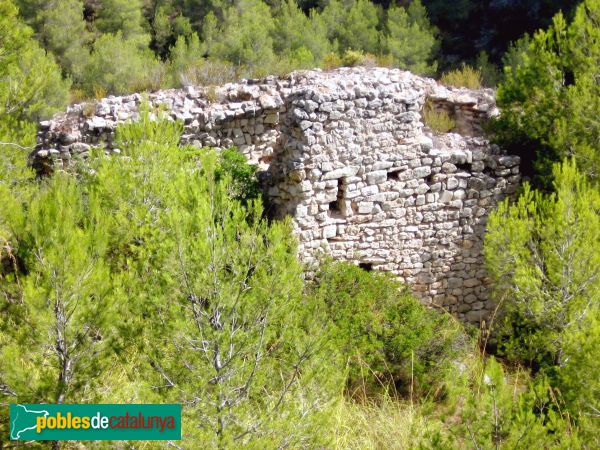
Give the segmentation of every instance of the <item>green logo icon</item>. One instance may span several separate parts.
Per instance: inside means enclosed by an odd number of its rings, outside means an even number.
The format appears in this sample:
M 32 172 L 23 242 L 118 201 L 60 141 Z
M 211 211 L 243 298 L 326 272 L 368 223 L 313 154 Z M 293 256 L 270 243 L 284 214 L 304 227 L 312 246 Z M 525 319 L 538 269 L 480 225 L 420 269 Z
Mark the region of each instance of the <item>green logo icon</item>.
M 181 440 L 181 405 L 175 404 L 156 405 L 152 404 L 134 404 L 128 405 L 115 404 L 10 404 L 10 436 L 12 440 Z

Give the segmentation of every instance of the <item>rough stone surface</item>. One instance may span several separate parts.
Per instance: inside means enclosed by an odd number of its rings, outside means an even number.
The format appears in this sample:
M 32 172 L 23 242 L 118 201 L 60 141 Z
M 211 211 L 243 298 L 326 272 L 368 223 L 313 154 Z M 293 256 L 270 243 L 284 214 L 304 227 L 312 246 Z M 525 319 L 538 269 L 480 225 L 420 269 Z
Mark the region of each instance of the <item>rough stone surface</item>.
M 486 219 L 499 200 L 515 192 L 520 179 L 518 157 L 508 155 L 482 137 L 484 121 L 498 114 L 492 90 L 449 89 L 431 80 L 393 69 L 346 68 L 329 72 L 301 71 L 282 79 L 248 80 L 210 90 L 199 87 L 161 91 L 145 96 L 152 106 L 164 105 L 172 118 L 185 123 L 184 143 L 221 148 L 234 145 L 257 167 L 275 217 L 292 215 L 301 259 L 310 265 L 316 263 L 320 253 L 395 274 L 425 303 L 444 308 L 467 321 L 478 322 L 491 314 L 482 250 Z M 37 148 L 31 156 L 32 165 L 42 174 L 71 165 L 75 159 L 87 157 L 92 147 L 103 146 L 106 152 L 120 153 L 113 142 L 116 125 L 138 117 L 142 94 L 128 96 L 104 98 L 94 105 L 78 104 L 40 125 Z M 449 113 L 456 122 L 456 133 L 439 135 L 423 126 L 421 113 L 426 100 Z

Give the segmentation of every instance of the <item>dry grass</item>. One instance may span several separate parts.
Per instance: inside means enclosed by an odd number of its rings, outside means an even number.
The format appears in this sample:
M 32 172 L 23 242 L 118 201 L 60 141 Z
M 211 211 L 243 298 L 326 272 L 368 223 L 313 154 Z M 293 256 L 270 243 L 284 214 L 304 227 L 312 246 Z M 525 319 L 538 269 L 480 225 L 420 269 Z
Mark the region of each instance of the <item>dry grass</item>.
M 105 87 L 97 85 L 93 85 L 93 95 L 96 100 L 100 100 L 106 97 L 108 92 L 107 91 Z
M 482 78 L 481 71 L 470 66 L 463 64 L 462 68 L 449 71 L 442 75 L 440 81 L 445 85 L 456 87 L 461 87 L 473 89 L 480 89 L 482 86 Z
M 88 101 L 90 102 L 86 102 L 83 106 L 82 112 L 84 116 L 88 118 L 92 117 L 95 113 L 96 109 L 96 103 L 92 101 Z
M 322 65 L 324 69 L 331 70 L 340 67 L 354 67 L 358 66 L 369 67 L 393 67 L 394 65 L 393 58 L 389 55 L 376 55 L 359 51 L 348 49 L 341 56 L 334 52 L 327 54 L 324 59 Z
M 395 450 L 416 448 L 425 437 L 430 427 L 425 415 L 421 413 L 418 407 L 396 401 L 387 395 L 377 401 L 369 400 L 362 402 L 357 402 L 347 399 L 343 399 L 335 410 L 335 434 L 334 447 L 338 449 L 384 449 Z
M 437 110 L 431 102 L 427 102 L 424 107 L 423 112 L 423 118 L 425 125 L 435 132 L 442 133 L 447 133 L 451 131 L 456 125 L 453 119 L 449 115 L 446 111 L 442 110 Z
M 211 103 L 214 103 L 218 101 L 218 97 L 216 87 L 217 86 L 211 85 L 206 88 L 206 96 L 207 100 Z

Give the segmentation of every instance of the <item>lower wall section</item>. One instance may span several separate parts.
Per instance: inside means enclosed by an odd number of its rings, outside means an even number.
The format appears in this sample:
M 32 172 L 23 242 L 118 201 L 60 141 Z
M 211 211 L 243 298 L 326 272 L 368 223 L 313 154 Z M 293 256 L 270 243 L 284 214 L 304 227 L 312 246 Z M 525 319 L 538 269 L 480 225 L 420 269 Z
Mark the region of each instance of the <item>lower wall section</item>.
M 373 270 L 391 271 L 412 288 L 413 292 L 425 302 L 445 309 L 470 322 L 478 322 L 490 315 L 495 306 L 489 298 L 482 249 L 487 216 L 501 198 L 515 191 L 518 181 L 518 159 L 493 154 L 490 146 L 478 140 L 468 140 L 465 151 L 433 149 L 426 145 L 412 158 L 378 160 L 370 166 L 373 170 L 326 181 L 323 189 L 310 195 L 296 206 L 296 220 L 303 258 L 312 262 L 321 253 L 329 254 L 336 260 L 351 261 Z

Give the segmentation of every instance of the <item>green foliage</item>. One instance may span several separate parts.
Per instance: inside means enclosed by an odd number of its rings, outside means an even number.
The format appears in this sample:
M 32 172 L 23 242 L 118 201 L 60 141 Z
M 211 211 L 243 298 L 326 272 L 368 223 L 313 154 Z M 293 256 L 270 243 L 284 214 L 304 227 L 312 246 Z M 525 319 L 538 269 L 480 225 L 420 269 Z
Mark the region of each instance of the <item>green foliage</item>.
M 275 25 L 272 33 L 273 37 L 274 51 L 282 58 L 289 58 L 294 66 L 299 68 L 317 67 L 331 47 L 327 38 L 325 25 L 321 17 L 313 9 L 309 17 L 305 15 L 294 0 L 286 0 L 281 5 L 275 17 Z
M 378 26 L 380 10 L 374 4 L 367 0 L 331 0 L 323 10 L 322 15 L 324 21 L 327 27 L 327 36 L 333 43 L 335 49 L 342 53 L 349 49 L 358 50 L 374 54 L 379 52 L 380 47 Z
M 183 125 L 179 122 L 166 120 L 163 118 L 157 122 L 156 117 L 157 113 L 160 117 L 160 111 L 150 111 L 148 104 L 143 103 L 141 107 L 140 116 L 138 120 L 134 123 L 129 123 L 118 128 L 116 139 L 116 144 L 126 155 L 128 151 L 135 152 L 130 156 L 136 156 L 135 153 L 145 145 L 153 143 L 169 147 L 176 147 L 179 143 L 180 137 L 183 132 Z
M 596 375 L 600 373 L 600 358 L 598 358 L 598 349 L 600 345 L 600 315 L 599 306 L 596 304 L 590 308 L 580 322 L 576 324 L 565 333 L 563 341 L 563 351 L 564 355 L 562 363 L 553 373 L 554 382 L 562 394 L 567 407 L 580 422 L 580 428 L 587 434 L 590 442 L 596 442 L 596 447 L 600 442 L 600 437 L 597 432 L 598 411 L 600 411 L 600 380 Z
M 537 174 L 541 183 L 548 188 L 550 184 L 552 163 L 572 155 L 576 156 L 581 171 L 592 178 L 598 177 L 600 159 L 598 155 L 597 145 L 600 134 L 600 126 L 597 119 L 600 109 L 600 89 L 597 81 L 600 56 L 600 0 L 585 0 L 577 9 L 572 22 L 568 24 L 560 12 L 555 16 L 551 26 L 545 31 L 537 31 L 532 38 L 522 42 L 513 49 L 505 67 L 504 80 L 498 88 L 498 103 L 503 111 L 498 127 L 499 140 L 506 146 L 530 158 L 535 157 Z
M 230 177 L 230 182 L 228 186 L 228 195 L 232 198 L 239 200 L 244 204 L 259 197 L 260 193 L 259 185 L 256 176 L 256 168 L 248 163 L 245 156 L 238 152 L 236 148 L 231 148 L 222 151 L 219 155 L 219 166 L 214 173 L 217 181 L 226 176 Z
M 237 76 L 237 72 L 235 67 L 229 63 L 221 61 L 208 60 L 203 57 L 204 50 L 197 34 L 193 33 L 188 40 L 181 35 L 171 50 L 171 58 L 167 67 L 170 78 L 170 86 L 177 87 L 191 85 L 216 85 L 235 81 Z
M 571 329 L 577 330 L 583 321 L 590 321 L 586 316 L 596 314 L 600 299 L 598 292 L 600 287 L 600 255 L 598 238 L 600 234 L 600 193 L 596 187 L 590 185 L 576 169 L 574 162 L 567 162 L 554 168 L 556 194 L 546 195 L 533 190 L 525 183 L 521 196 L 514 205 L 504 201 L 489 219 L 485 250 L 487 265 L 495 287 L 495 295 L 505 311 L 504 334 L 508 339 L 504 346 L 510 357 L 547 367 L 560 365 L 570 357 L 564 353 L 564 339 Z
M 344 52 L 341 58 L 341 65 L 351 67 L 362 65 L 365 59 L 365 55 L 363 52 L 349 49 Z
M 431 61 L 438 48 L 439 44 L 436 38 L 437 30 L 429 24 L 427 13 L 420 0 L 413 0 L 407 9 L 393 5 L 387 10 L 386 31 L 383 37 L 382 47 L 393 57 L 394 64 L 403 69 L 409 70 L 414 73 L 428 75 L 434 74 L 437 68 L 437 63 Z
M 580 448 L 582 443 L 578 430 L 568 415 L 562 414 L 560 401 L 556 393 L 544 380 L 531 381 L 526 372 L 507 373 L 501 365 L 493 358 L 474 357 L 469 359 L 459 372 L 457 371 L 449 382 L 449 397 L 446 403 L 447 410 L 443 418 L 451 433 L 446 433 L 441 430 L 431 433 L 429 439 L 434 448 L 470 448 L 489 449 L 512 448 Z
M 500 80 L 501 78 L 501 73 L 498 67 L 489 60 L 489 56 L 485 51 L 481 51 L 478 56 L 475 64 L 476 70 L 480 72 L 481 76 L 481 82 L 482 86 L 490 88 L 495 88 Z
M 452 359 L 465 347 L 466 341 L 460 325 L 449 316 L 427 308 L 414 299 L 403 287 L 388 274 L 367 271 L 348 263 L 324 264 L 318 274 L 313 294 L 326 303 L 329 317 L 333 322 L 333 335 L 337 346 L 349 366 L 348 389 L 352 391 L 366 385 L 368 391 L 382 386 L 395 389 L 401 394 L 430 392 L 438 388 Z
M 230 62 L 244 71 L 249 73 L 266 75 L 266 71 L 274 61 L 273 41 L 270 35 L 274 29 L 275 25 L 269 7 L 260 0 L 241 0 L 223 10 L 223 20 L 218 20 L 212 12 L 207 15 L 203 29 L 203 36 L 208 56 Z
M 169 49 L 180 37 L 187 38 L 191 37 L 194 32 L 189 19 L 180 13 L 176 13 L 171 5 L 167 4 L 163 4 L 158 7 L 151 21 L 152 25 L 152 35 L 153 39 L 152 46 L 162 58 L 166 58 L 169 54 Z
M 482 75 L 480 70 L 467 65 L 463 64 L 461 68 L 452 70 L 444 73 L 440 79 L 440 82 L 446 85 L 456 87 L 463 87 L 471 89 L 480 89 L 482 86 Z
M 84 87 L 88 95 L 93 95 L 95 89 L 101 88 L 110 93 L 117 94 L 122 94 L 140 90 L 159 89 L 162 77 L 162 68 L 159 62 L 150 50 L 141 48 L 135 39 L 124 39 L 120 31 L 116 34 L 104 34 L 95 41 L 88 63 L 84 70 Z
M 83 2 L 79 0 L 57 0 L 49 3 L 39 11 L 39 34 L 45 48 L 53 54 L 64 71 L 73 77 L 76 81 L 80 81 L 82 68 L 86 65 L 89 54 L 87 46 L 91 38 L 90 34 L 87 30 L 83 15 Z
M 559 388 L 572 415 L 580 418 L 582 429 L 587 429 L 585 418 L 595 414 L 600 407 L 598 394 L 600 385 L 594 375 L 599 371 L 597 347 L 600 342 L 600 269 L 600 247 L 598 239 L 600 235 L 600 190 L 588 182 L 571 161 L 554 167 L 554 194 L 546 195 L 533 190 L 526 184 L 517 203 L 511 205 L 505 201 L 489 219 L 485 248 L 487 265 L 495 287 L 495 297 L 502 304 L 503 318 L 499 330 L 500 347 L 510 359 L 527 363 L 548 376 L 551 384 Z
M 217 152 L 177 148 L 182 125 L 142 110 L 140 121 L 118 128 L 116 138 L 124 157 L 107 157 L 99 150 L 75 176 L 60 173 L 36 186 L 24 187 L 22 183 L 0 183 L 0 201 L 10 208 L 0 211 L 0 249 L 0 399 L 21 402 L 171 402 L 184 404 L 183 418 L 187 442 L 215 447 L 327 446 L 327 418 L 324 414 L 341 385 L 341 373 L 329 362 L 322 304 L 302 296 L 302 274 L 289 221 L 268 224 L 263 218 L 261 202 L 242 190 L 253 187 L 250 169 L 235 151 Z M 8 434 L 4 412 L 0 421 L 0 441 Z
M 64 106 L 66 102 L 69 83 L 61 78 L 60 70 L 52 58 L 45 53 L 32 38 L 32 30 L 23 24 L 17 16 L 17 10 L 11 0 L 0 0 L 0 135 L 9 135 L 20 134 L 16 130 L 24 121 L 37 120 Z
M 112 339 L 107 324 L 116 319 L 110 314 L 114 299 L 112 282 L 103 259 L 107 249 L 108 231 L 108 220 L 94 196 L 83 197 L 71 176 L 58 175 L 45 184 L 26 204 L 13 203 L 14 208 L 3 212 L 1 221 L 11 232 L 7 240 L 15 247 L 13 251 L 21 268 L 21 273 L 13 273 L 13 282 L 18 281 L 18 297 L 3 303 L 4 312 L 0 328 L 3 332 L 0 338 L 1 380 L 20 394 L 20 401 L 62 403 L 80 399 L 84 391 L 90 396 L 90 389 L 101 372 L 101 364 Z
M 455 121 L 450 116 L 448 112 L 442 109 L 437 109 L 431 102 L 427 102 L 424 106 L 423 111 L 423 118 L 424 124 L 432 130 L 439 133 L 447 133 L 453 130 L 455 126 Z
M 115 34 L 120 32 L 124 40 L 135 40 L 139 42 L 144 46 L 148 44 L 148 38 L 143 27 L 143 20 L 141 6 L 141 0 L 103 0 L 97 12 L 97 17 L 94 23 L 99 32 L 106 34 Z

